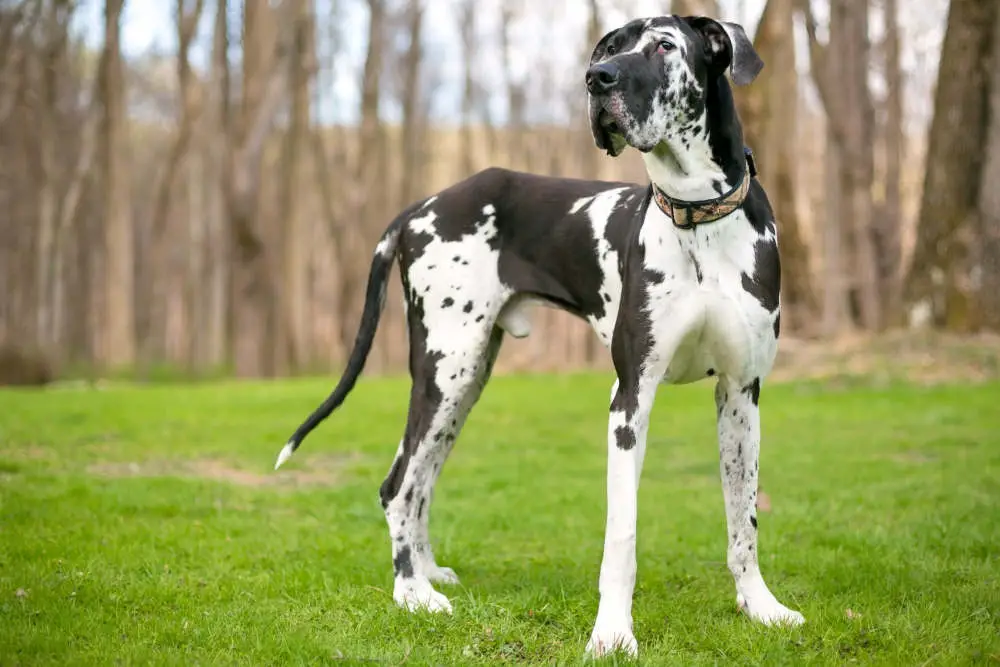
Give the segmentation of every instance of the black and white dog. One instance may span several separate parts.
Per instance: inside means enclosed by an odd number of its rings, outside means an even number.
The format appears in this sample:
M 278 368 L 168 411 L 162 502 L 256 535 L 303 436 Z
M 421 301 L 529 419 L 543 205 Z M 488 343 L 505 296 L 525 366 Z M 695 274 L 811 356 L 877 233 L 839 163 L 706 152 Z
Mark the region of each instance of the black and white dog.
M 410 348 L 411 395 L 405 432 L 380 493 L 390 532 L 395 576 L 393 599 L 408 610 L 451 611 L 451 604 L 431 583 L 456 583 L 455 572 L 436 563 L 429 540 L 428 520 L 435 481 L 468 415 L 489 378 L 505 334 L 528 336 L 532 302 L 547 302 L 587 320 L 611 352 L 617 376 L 612 392 L 608 430 L 607 521 L 597 617 L 587 650 L 597 656 L 618 648 L 636 654 L 631 612 L 636 570 L 637 491 L 645 450 L 649 417 L 658 386 L 715 377 L 718 438 L 729 541 L 727 562 L 735 580 L 738 604 L 751 618 L 766 624 L 803 622 L 802 615 L 781 605 L 765 584 L 758 565 L 756 502 L 760 433 L 759 400 L 761 382 L 773 364 L 779 330 L 779 261 L 773 213 L 746 151 L 727 74 L 738 84 L 750 84 L 763 65 L 741 27 L 702 17 L 667 16 L 630 22 L 608 34 L 596 45 L 586 77 L 592 130 L 598 147 L 617 157 L 629 145 L 641 152 L 651 183 L 640 185 L 546 177 L 490 168 L 409 207 L 388 227 L 375 251 L 359 333 L 344 374 L 333 392 L 299 428 L 279 455 L 276 468 L 288 459 L 306 435 L 343 402 L 361 372 L 375 334 L 393 261 L 398 258 L 404 287 Z

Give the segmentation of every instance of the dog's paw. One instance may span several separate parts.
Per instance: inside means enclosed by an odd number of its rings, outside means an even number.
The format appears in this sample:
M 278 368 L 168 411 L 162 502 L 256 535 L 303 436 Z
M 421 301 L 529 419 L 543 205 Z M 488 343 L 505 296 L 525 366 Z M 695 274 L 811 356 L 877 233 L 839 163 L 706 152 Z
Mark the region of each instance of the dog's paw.
M 768 626 L 777 626 L 781 625 L 792 627 L 802 625 L 805 621 L 804 616 L 800 613 L 783 606 L 769 591 L 764 594 L 757 594 L 752 600 L 741 594 L 737 594 L 737 604 L 740 610 L 753 620 Z
M 459 578 L 452 568 L 434 565 L 427 570 L 427 577 L 431 582 L 449 585 L 455 585 L 459 584 Z
M 617 651 L 622 652 L 631 657 L 638 657 L 638 645 L 631 629 L 626 624 L 605 624 L 597 623 L 586 646 L 586 654 L 593 658 L 601 658 L 609 655 Z
M 397 580 L 394 586 L 393 598 L 397 605 L 411 612 L 427 611 L 433 613 L 452 613 L 452 607 L 447 597 L 435 591 L 428 580 L 407 579 L 405 580 Z

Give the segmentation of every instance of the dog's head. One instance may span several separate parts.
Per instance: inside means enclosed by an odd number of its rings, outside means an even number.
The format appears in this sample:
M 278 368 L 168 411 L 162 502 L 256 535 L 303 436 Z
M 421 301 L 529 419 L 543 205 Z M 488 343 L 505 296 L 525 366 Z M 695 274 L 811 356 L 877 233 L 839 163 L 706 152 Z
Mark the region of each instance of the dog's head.
M 666 136 L 670 128 L 694 127 L 704 113 L 709 87 L 729 72 L 734 83 L 742 85 L 750 84 L 764 65 L 742 27 L 704 17 L 664 16 L 632 21 L 604 36 L 595 47 L 586 76 L 591 127 L 597 146 L 613 156 L 620 155 L 628 144 L 643 152 L 652 151 Z

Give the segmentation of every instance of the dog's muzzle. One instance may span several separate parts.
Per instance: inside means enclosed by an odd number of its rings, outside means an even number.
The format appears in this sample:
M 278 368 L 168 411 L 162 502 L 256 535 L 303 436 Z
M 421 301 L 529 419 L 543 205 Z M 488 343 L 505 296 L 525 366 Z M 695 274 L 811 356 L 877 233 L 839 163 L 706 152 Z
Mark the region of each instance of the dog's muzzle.
M 591 129 L 597 147 L 612 156 L 620 154 L 622 148 L 620 140 L 616 142 L 613 135 L 623 138 L 623 130 L 616 116 L 609 107 L 613 107 L 612 94 L 621 82 L 621 70 L 614 62 L 605 62 L 590 67 L 586 73 L 585 80 L 590 99 L 590 113 Z

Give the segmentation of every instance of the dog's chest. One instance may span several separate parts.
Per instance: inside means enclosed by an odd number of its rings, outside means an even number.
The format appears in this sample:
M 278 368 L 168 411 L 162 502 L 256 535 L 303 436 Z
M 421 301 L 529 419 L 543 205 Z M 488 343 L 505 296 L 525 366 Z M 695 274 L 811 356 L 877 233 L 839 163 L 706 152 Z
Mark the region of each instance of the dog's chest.
M 763 298 L 759 278 L 769 273 L 757 264 L 771 259 L 772 254 L 759 252 L 760 246 L 774 246 L 776 262 L 776 239 L 770 230 L 761 235 L 750 224 L 741 210 L 723 219 L 688 230 L 677 229 L 658 212 L 651 212 L 640 233 L 640 243 L 643 247 L 643 277 L 647 309 L 655 349 L 671 357 L 665 360 L 665 382 L 686 383 L 714 374 L 724 374 L 739 378 L 751 378 L 765 374 L 770 369 L 776 350 L 777 284 L 773 285 L 774 304 Z

